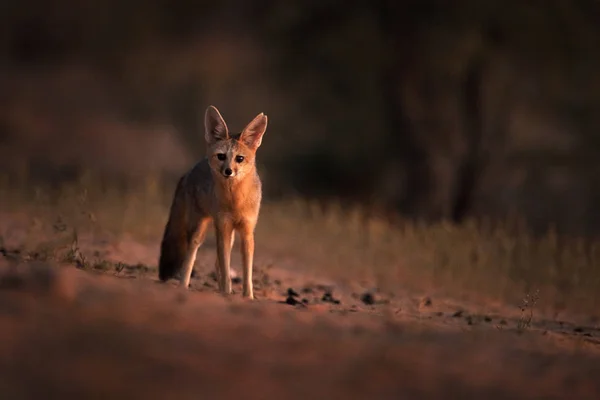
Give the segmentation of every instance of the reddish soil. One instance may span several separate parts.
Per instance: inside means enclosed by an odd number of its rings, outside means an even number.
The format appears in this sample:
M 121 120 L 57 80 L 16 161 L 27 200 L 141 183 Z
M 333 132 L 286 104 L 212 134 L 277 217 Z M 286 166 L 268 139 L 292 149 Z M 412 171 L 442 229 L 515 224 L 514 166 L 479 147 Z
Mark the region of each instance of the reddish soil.
M 489 399 L 577 398 L 600 399 L 600 331 L 597 324 L 579 325 L 566 321 L 534 319 L 526 329 L 517 329 L 519 315 L 500 306 L 461 304 L 446 299 L 426 298 L 409 293 L 398 293 L 392 298 L 375 292 L 372 298 L 349 287 L 282 267 L 263 268 L 259 257 L 255 274 L 257 301 L 242 300 L 238 282 L 234 286 L 236 293 L 230 296 L 219 295 L 210 273 L 215 250 L 209 246 L 199 253 L 196 275 L 191 290 L 183 291 L 174 283 L 157 283 L 155 270 L 137 264 L 156 265 L 156 250 L 127 239 L 117 245 L 88 242 L 86 251 L 102 251 L 102 257 L 126 263 L 115 269 L 76 268 L 72 263 L 65 264 L 27 259 L 5 244 L 0 261 L 0 391 L 2 399 L 105 398 L 302 399 L 309 398 L 364 399 L 482 398 Z M 299 296 L 287 296 L 288 288 Z

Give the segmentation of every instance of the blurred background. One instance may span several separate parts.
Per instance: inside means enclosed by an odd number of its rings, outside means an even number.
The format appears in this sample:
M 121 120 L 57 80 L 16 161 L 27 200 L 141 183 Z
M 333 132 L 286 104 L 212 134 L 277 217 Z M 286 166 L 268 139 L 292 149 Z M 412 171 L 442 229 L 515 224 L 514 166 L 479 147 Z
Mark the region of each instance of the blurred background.
M 48 182 L 54 184 L 76 178 L 85 171 L 119 182 L 154 175 L 171 182 L 204 155 L 202 116 L 209 103 L 219 107 L 231 130 L 241 130 L 259 111 L 269 115 L 269 127 L 258 156 L 268 201 L 289 197 L 358 204 L 374 211 L 429 221 L 444 219 L 460 222 L 467 218 L 523 216 L 534 230 L 543 231 L 552 223 L 561 233 L 595 235 L 600 231 L 600 152 L 600 3 L 596 0 L 370 0 L 236 1 L 98 0 L 24 0 L 0 4 L 0 167 L 9 181 Z

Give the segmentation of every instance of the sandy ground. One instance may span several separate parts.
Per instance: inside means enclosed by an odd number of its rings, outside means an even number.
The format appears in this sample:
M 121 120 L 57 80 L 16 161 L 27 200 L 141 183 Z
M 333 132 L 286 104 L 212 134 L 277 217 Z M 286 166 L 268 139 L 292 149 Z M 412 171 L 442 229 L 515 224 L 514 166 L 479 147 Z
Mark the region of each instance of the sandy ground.
M 527 329 L 518 329 L 519 314 L 499 305 L 469 304 L 399 291 L 394 297 L 371 292 L 316 276 L 308 276 L 287 267 L 269 267 L 259 257 L 255 274 L 257 301 L 241 299 L 241 284 L 235 283 L 233 296 L 219 295 L 209 267 L 214 264 L 214 249 L 208 246 L 198 254 L 197 271 L 191 290 L 183 291 L 173 282 L 165 284 L 157 282 L 155 270 L 157 250 L 127 238 L 115 243 L 89 240 L 81 245 L 87 251 L 124 264 L 117 270 L 81 269 L 71 264 L 31 260 L 15 251 L 10 240 L 21 240 L 5 230 L 0 265 L 0 391 L 3 399 L 77 398 L 276 399 L 334 398 L 339 399 L 438 399 L 461 398 L 514 399 L 600 398 L 600 330 L 597 324 L 579 325 L 575 321 L 535 319 Z

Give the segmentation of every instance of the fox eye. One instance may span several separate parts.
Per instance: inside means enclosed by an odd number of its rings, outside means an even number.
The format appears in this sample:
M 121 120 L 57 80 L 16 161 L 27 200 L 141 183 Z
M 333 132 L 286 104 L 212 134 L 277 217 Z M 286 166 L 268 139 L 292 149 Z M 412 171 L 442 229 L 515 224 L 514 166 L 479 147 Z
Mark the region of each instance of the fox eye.
M 236 161 L 236 162 L 240 163 L 244 161 L 245 157 L 240 155 L 238 155 L 238 157 L 237 155 L 235 159 Z
M 224 161 L 226 158 L 226 154 L 222 153 L 218 153 L 217 155 L 217 159 L 221 161 Z

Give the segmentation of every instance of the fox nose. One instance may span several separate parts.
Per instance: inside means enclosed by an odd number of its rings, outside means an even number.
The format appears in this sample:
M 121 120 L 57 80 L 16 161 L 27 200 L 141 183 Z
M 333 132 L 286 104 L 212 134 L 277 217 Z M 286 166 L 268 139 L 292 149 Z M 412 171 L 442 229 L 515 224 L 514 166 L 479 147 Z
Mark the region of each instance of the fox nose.
M 227 176 L 231 176 L 233 172 L 232 169 L 228 168 L 227 167 L 224 171 L 224 174 Z

